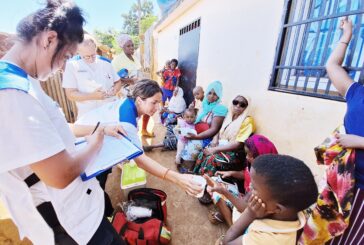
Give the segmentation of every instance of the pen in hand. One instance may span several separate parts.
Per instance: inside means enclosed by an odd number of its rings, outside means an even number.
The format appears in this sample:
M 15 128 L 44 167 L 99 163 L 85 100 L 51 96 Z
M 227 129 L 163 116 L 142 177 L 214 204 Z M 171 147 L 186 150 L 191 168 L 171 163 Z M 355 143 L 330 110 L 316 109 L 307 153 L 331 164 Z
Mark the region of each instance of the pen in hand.
M 98 128 L 100 124 L 100 122 L 97 122 L 97 123 L 94 129 L 91 134 L 91 135 L 95 133 Z

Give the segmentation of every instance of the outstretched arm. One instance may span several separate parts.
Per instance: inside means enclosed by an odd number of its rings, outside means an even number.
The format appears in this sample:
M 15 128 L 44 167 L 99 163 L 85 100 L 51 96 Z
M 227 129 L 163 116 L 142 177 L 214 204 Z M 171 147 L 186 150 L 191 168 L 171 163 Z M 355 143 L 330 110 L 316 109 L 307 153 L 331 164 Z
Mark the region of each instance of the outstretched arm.
M 326 67 L 327 72 L 329 77 L 333 84 L 340 94 L 344 96 L 346 92 L 349 87 L 353 82 L 352 80 L 342 66 L 342 63 L 345 56 L 346 51 L 352 36 L 352 26 L 353 28 L 352 21 L 346 17 L 341 20 L 340 27 L 343 31 L 343 34 L 339 41 L 337 46 L 331 54 L 327 62 Z

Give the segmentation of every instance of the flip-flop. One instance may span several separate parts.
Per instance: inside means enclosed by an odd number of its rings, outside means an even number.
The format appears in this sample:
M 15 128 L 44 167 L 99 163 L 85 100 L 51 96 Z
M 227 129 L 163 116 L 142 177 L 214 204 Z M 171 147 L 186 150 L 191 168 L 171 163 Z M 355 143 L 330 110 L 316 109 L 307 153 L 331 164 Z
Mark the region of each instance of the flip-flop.
M 209 221 L 213 224 L 216 225 L 222 223 L 224 223 L 224 220 L 221 214 L 222 213 L 220 213 L 216 211 L 212 212 L 209 212 L 208 217 Z
M 205 188 L 204 195 L 200 198 L 198 198 L 199 202 L 204 205 L 208 205 L 212 203 L 212 199 L 210 195 Z

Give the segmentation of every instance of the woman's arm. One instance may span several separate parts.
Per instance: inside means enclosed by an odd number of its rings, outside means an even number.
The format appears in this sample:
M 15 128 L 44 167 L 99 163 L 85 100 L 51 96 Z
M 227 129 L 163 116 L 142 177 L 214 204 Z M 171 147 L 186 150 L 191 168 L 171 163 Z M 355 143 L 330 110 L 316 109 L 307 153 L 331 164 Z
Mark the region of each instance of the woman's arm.
M 65 91 L 67 98 L 71 101 L 79 101 L 98 100 L 103 100 L 107 98 L 107 96 L 106 92 L 101 89 L 97 89 L 97 90 L 91 93 L 83 93 L 78 90 L 79 89 L 71 88 L 66 88 Z
M 346 17 L 341 21 L 340 28 L 343 29 L 343 34 L 338 44 L 330 56 L 327 62 L 326 67 L 327 72 L 329 77 L 333 84 L 340 94 L 344 96 L 349 87 L 353 82 L 352 80 L 342 66 L 342 63 L 345 56 L 346 51 L 352 36 L 352 21 Z
M 88 144 L 85 148 L 72 154 L 64 150 L 48 158 L 38 162 L 33 163 L 29 166 L 35 174 L 47 185 L 58 189 L 62 189 L 66 187 L 83 172 L 86 167 L 88 163 L 92 161 L 94 157 L 96 157 L 98 153 L 101 148 L 103 140 L 103 134 L 102 129 L 98 129 L 94 134 L 87 137 Z
M 217 175 L 221 175 L 221 178 L 225 178 L 232 177 L 237 179 L 244 180 L 244 172 L 242 171 L 218 171 L 214 174 Z
M 218 116 L 214 116 L 212 120 L 211 125 L 209 129 L 197 135 L 189 135 L 193 137 L 187 137 L 185 138 L 192 139 L 201 140 L 205 139 L 210 138 L 216 135 L 219 131 L 225 118 L 226 117 Z
M 160 164 L 144 154 L 134 159 L 137 165 L 141 168 L 153 175 L 160 178 L 165 179 L 173 183 L 178 185 L 185 191 L 190 195 L 194 196 L 201 192 L 202 190 L 201 186 L 192 181 L 192 175 L 186 174 L 180 174 L 165 167 Z
M 234 142 L 226 145 L 218 146 L 204 149 L 204 154 L 206 155 L 210 155 L 215 154 L 219 152 L 223 152 L 236 151 L 240 149 L 243 149 L 244 143 L 240 142 Z

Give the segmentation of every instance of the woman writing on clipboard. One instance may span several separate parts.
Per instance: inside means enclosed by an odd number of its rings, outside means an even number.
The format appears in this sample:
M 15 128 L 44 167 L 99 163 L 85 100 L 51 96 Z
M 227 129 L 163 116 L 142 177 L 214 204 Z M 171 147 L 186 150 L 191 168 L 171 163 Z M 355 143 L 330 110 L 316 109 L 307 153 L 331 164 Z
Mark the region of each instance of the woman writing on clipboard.
M 162 98 L 162 92 L 157 82 L 148 79 L 144 79 L 132 86 L 132 87 L 127 97 L 120 101 L 100 107 L 93 111 L 86 114 L 76 122 L 79 124 L 96 124 L 100 119 L 102 124 L 120 122 L 129 139 L 135 144 L 141 148 L 141 143 L 138 134 L 137 124 L 138 118 L 144 115 L 153 116 L 158 111 Z M 151 174 L 178 185 L 179 186 L 190 195 L 196 195 L 202 190 L 199 185 L 192 181 L 192 175 L 184 174 L 180 174 L 165 167 L 144 154 L 134 159 L 137 165 Z

